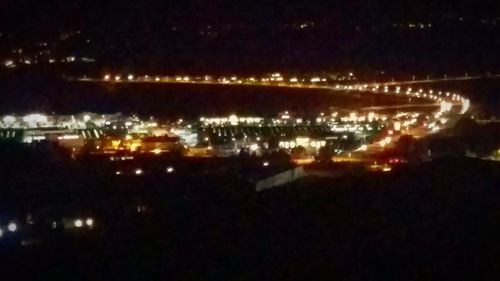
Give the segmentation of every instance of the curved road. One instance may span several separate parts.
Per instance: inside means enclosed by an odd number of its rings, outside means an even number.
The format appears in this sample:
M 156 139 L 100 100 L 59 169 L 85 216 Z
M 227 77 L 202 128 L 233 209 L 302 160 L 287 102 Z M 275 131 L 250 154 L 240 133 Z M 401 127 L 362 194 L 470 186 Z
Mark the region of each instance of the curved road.
M 108 76 L 103 78 L 79 78 L 75 81 L 94 83 L 154 83 L 177 84 L 221 85 L 230 86 L 278 87 L 287 88 L 313 89 L 348 92 L 354 92 L 380 94 L 409 98 L 423 99 L 430 102 L 421 104 L 411 103 L 403 104 L 399 105 L 371 107 L 366 109 L 370 110 L 401 109 L 415 107 L 436 107 L 443 106 L 443 102 L 449 103 L 449 106 L 460 106 L 464 107 L 467 102 L 466 108 L 470 107 L 469 100 L 456 94 L 446 93 L 435 91 L 424 92 L 420 91 L 412 91 L 410 87 L 405 91 L 401 89 L 400 85 L 407 85 L 421 83 L 429 83 L 441 81 L 480 79 L 477 77 L 473 77 L 451 78 L 440 80 L 408 81 L 382 83 L 374 84 L 330 85 L 325 82 L 312 83 L 289 82 L 262 82 L 258 80 L 241 79 L 223 80 L 223 81 L 211 79 L 200 79 L 193 80 L 189 78 L 181 78 L 161 77 L 157 76 L 154 78 L 146 76 L 140 77 L 129 77 L 123 80 L 120 76 L 113 77 Z

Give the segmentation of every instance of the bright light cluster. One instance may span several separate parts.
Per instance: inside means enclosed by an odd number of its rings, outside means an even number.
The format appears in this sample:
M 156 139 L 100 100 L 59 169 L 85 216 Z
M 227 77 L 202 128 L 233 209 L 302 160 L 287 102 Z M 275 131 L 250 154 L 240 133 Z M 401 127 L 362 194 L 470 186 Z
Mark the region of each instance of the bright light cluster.
M 280 141 L 279 143 L 279 147 L 283 149 L 292 149 L 301 146 L 305 148 L 313 148 L 318 149 L 327 145 L 325 140 L 311 140 L 310 138 L 306 137 L 298 137 L 294 140 L 288 141 Z
M 438 91 L 433 89 L 425 90 L 421 88 L 415 89 L 410 87 L 403 89 L 402 85 L 397 85 L 397 83 L 385 84 L 352 84 L 348 85 L 342 84 L 329 85 L 327 77 L 321 76 L 307 76 L 303 77 L 291 76 L 287 77 L 278 72 L 257 78 L 256 76 L 246 77 L 240 77 L 235 75 L 227 77 L 223 76 L 216 79 L 212 76 L 208 74 L 201 76 L 197 76 L 179 75 L 171 77 L 167 76 L 155 76 L 154 82 L 195 83 L 243 84 L 250 85 L 257 85 L 262 84 L 289 87 L 304 87 L 323 88 L 332 90 L 353 91 L 358 91 L 396 95 L 405 95 L 411 98 L 425 99 L 435 103 L 438 103 L 443 101 L 450 102 L 454 105 L 462 105 L 461 113 L 465 113 L 470 107 L 470 101 L 455 93 Z M 146 82 L 151 81 L 149 75 L 137 76 L 133 74 L 128 74 L 127 79 L 123 80 L 119 74 L 114 76 L 108 73 L 103 76 L 103 81 L 126 82 Z M 344 76 L 340 77 L 332 76 L 334 81 L 341 81 L 345 80 Z M 356 80 L 353 73 L 348 73 L 347 80 Z
M 206 117 L 202 117 L 200 118 L 200 122 L 202 122 L 206 125 L 216 125 L 229 124 L 233 125 L 244 124 L 258 124 L 262 122 L 264 118 L 258 117 L 243 117 L 235 115 L 231 115 L 227 117 L 214 117 L 210 118 Z

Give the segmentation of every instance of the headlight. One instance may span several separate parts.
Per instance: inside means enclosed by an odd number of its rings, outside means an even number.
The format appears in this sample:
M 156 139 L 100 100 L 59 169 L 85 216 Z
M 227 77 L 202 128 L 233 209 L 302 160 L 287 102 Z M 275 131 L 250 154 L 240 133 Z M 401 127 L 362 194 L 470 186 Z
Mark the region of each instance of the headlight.
M 90 227 L 93 226 L 94 222 L 92 218 L 88 218 L 86 221 L 86 225 Z
M 174 172 L 174 168 L 172 166 L 168 166 L 170 167 L 167 167 L 166 172 L 169 173 L 173 173 Z

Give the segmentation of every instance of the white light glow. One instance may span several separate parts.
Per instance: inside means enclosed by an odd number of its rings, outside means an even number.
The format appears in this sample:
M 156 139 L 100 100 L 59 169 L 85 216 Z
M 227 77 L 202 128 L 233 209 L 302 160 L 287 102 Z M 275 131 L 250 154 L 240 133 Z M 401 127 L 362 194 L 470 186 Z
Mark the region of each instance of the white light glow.
M 366 151 L 368 147 L 366 146 L 368 145 L 364 145 L 360 146 L 357 150 L 358 151 Z
M 8 224 L 7 228 L 10 232 L 14 232 L 17 231 L 17 227 L 18 228 L 16 223 L 12 222 Z
M 59 135 L 58 140 L 75 140 L 80 138 L 80 136 L 78 135 L 66 135 L 62 136 L 60 136 Z
M 83 225 L 83 221 L 80 219 L 76 219 L 74 222 L 74 226 L 78 228 L 82 227 Z
M 7 124 L 11 124 L 15 122 L 16 122 L 16 118 L 13 116 L 6 116 L 3 118 L 3 122 Z
M 47 123 L 48 121 L 48 120 L 47 116 L 40 114 L 31 114 L 23 117 L 23 121 L 26 123 Z
M 470 102 L 467 98 L 462 104 L 461 114 L 463 114 L 469 110 L 470 106 Z

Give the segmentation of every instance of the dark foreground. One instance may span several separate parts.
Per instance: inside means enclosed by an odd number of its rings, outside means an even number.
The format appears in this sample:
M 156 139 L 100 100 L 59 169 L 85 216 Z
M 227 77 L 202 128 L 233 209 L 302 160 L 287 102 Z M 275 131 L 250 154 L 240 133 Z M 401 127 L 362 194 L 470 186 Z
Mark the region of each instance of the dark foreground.
M 203 279 L 226 280 L 313 280 L 322 277 L 343 280 L 494 280 L 499 276 L 500 244 L 500 166 L 496 163 L 462 159 L 440 161 L 394 171 L 390 174 L 365 174 L 348 176 L 334 180 L 307 178 L 290 185 L 259 193 L 251 192 L 232 176 L 167 178 L 143 177 L 139 179 L 78 176 L 71 180 L 75 185 L 85 187 L 72 192 L 44 194 L 51 206 L 67 210 L 69 206 L 79 203 L 96 216 L 96 225 L 93 231 L 40 235 L 38 243 L 20 246 L 3 242 L 0 253 L 3 280 L 199 280 Z M 40 198 L 18 197 L 9 193 L 19 205 L 27 206 L 40 204 Z M 54 180 L 54 184 L 68 184 L 66 175 Z

